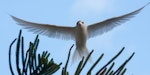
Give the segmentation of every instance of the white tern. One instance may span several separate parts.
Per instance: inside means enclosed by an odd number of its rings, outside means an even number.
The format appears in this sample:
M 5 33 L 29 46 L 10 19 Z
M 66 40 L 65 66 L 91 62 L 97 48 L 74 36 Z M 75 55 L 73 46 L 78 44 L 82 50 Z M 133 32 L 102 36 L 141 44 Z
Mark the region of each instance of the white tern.
M 95 23 L 87 26 L 83 21 L 78 21 L 75 27 L 58 26 L 57 25 L 47 24 L 43 24 L 31 22 L 20 19 L 14 16 L 10 16 L 17 22 L 17 24 L 22 26 L 30 31 L 31 31 L 38 34 L 45 35 L 51 38 L 55 38 L 69 40 L 74 40 L 76 43 L 76 49 L 73 56 L 73 61 L 84 56 L 85 58 L 89 54 L 88 50 L 86 46 L 86 43 L 88 39 L 94 37 L 98 35 L 100 35 L 113 29 L 113 28 L 118 26 L 124 23 L 129 20 L 129 19 L 133 17 L 141 11 L 146 5 L 142 7 L 137 10 L 134 11 L 127 14 L 121 16 L 115 17 L 105 20 L 101 22 Z

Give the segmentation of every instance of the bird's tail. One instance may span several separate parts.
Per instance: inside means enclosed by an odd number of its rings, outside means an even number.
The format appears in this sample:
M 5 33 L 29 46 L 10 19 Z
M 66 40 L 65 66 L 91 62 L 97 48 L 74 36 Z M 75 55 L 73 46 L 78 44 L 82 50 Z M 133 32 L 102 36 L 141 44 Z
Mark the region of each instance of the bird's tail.
M 85 59 L 88 55 L 89 53 L 89 52 L 87 48 L 83 49 L 79 49 L 75 48 L 77 49 L 75 50 L 73 55 L 72 64 L 76 61 L 80 59 L 84 56 Z M 89 60 L 91 61 L 91 57 Z

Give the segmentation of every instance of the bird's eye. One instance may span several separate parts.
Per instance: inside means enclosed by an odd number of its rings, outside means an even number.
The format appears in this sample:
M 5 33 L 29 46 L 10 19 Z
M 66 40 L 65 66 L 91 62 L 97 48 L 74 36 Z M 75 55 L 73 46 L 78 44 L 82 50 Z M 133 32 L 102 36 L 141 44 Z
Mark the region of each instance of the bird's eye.
M 84 22 L 81 23 L 84 24 Z

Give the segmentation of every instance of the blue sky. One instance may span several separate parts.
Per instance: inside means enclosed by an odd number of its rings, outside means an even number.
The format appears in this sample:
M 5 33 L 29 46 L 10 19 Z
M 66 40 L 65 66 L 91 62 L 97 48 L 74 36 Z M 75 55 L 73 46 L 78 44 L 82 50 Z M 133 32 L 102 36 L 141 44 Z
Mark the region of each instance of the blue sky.
M 0 40 L 1 44 L 0 48 L 1 50 L 0 57 L 1 61 L 0 74 L 6 75 L 10 75 L 10 72 L 8 62 L 8 50 L 9 46 L 13 39 L 17 37 L 20 29 L 22 28 L 16 24 L 11 18 L 8 14 L 10 14 L 23 19 L 26 20 L 41 23 L 53 24 L 65 26 L 75 26 L 75 25 L 78 20 L 82 20 L 88 25 L 97 22 L 102 21 L 108 18 L 125 14 L 135 10 L 141 7 L 147 3 L 148 3 L 148 0 L 113 0 L 59 0 L 1 0 L 0 3 L 0 26 L 1 24 L 0 33 L 1 37 Z M 94 72 L 106 62 L 119 51 L 122 47 L 126 47 L 126 48 L 122 55 L 116 61 L 118 66 L 129 56 L 134 52 L 136 53 L 133 59 L 128 63 L 126 67 L 128 68 L 126 74 L 127 75 L 149 75 L 150 59 L 149 61 L 150 53 L 150 33 L 149 35 L 150 29 L 150 15 L 149 17 L 150 11 L 150 5 L 145 8 L 135 17 L 126 23 L 116 28 L 109 32 L 94 38 L 88 40 L 87 45 L 87 46 L 90 52 L 93 48 L 95 50 L 92 56 L 94 62 L 97 59 L 101 53 L 105 53 L 104 59 L 102 61 L 94 70 Z M 54 59 L 57 63 L 61 62 L 65 63 L 68 51 L 72 44 L 76 43 L 72 40 L 68 41 L 57 39 L 49 38 L 45 36 L 40 36 L 40 42 L 38 51 L 39 53 L 43 51 L 44 50 L 49 50 L 49 51 Z M 36 35 L 31 32 L 26 31 L 28 30 L 23 29 L 23 34 L 25 38 L 25 42 L 26 48 L 26 50 L 28 46 L 28 42 L 34 40 L 34 39 Z M 69 70 L 71 74 L 73 74 L 75 69 L 78 62 L 73 65 L 69 65 L 68 72 Z M 88 68 L 92 65 L 88 63 L 86 68 Z M 72 55 L 73 54 L 75 47 L 74 47 L 72 51 Z M 58 75 L 62 71 L 60 71 L 56 73 Z M 83 75 L 86 70 L 86 69 L 82 72 Z M 14 69 L 17 66 L 13 65 Z M 15 48 L 14 51 L 12 52 L 15 52 Z M 64 66 L 64 64 L 61 65 Z

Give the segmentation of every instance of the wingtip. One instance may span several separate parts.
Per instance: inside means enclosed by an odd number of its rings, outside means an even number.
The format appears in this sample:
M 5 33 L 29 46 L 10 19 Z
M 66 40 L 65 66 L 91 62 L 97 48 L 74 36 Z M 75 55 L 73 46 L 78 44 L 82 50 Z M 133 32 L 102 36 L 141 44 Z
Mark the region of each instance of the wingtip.
M 149 1 L 145 6 L 148 6 L 150 3 Z
M 150 3 L 149 1 L 147 4 L 142 7 L 142 9 L 149 5 Z
M 16 17 L 10 14 L 8 14 L 14 21 L 16 18 Z
M 138 11 L 140 11 L 150 4 L 150 2 L 149 2 L 142 7 L 137 10 Z
M 149 5 L 150 3 L 149 1 L 146 5 Z
M 22 20 L 12 15 L 9 16 L 14 20 L 14 21 L 19 22 Z
M 9 14 L 7 14 L 11 17 L 15 17 L 13 15 Z

